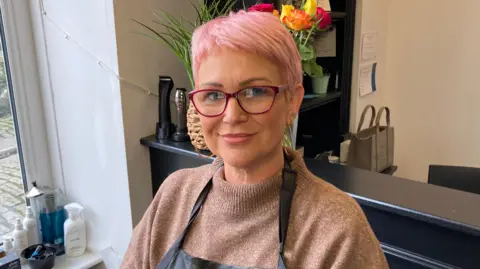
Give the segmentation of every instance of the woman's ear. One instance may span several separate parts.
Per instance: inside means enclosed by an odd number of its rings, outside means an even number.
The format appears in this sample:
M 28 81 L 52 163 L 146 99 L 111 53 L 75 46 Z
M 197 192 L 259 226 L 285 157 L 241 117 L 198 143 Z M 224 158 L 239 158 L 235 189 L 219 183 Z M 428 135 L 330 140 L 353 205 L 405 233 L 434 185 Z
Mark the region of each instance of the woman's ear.
M 298 114 L 299 110 L 303 100 L 304 94 L 304 88 L 302 84 L 297 84 L 295 88 L 292 91 L 292 96 L 290 100 L 290 111 L 293 113 Z

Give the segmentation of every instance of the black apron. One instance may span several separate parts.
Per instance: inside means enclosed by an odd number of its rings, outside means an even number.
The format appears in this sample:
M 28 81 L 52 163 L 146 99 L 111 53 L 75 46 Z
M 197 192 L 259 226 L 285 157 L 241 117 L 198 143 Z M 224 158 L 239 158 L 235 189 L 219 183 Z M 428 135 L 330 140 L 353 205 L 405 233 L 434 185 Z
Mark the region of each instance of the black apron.
M 245 267 L 241 267 L 221 264 L 216 262 L 205 260 L 191 256 L 182 250 L 182 245 L 188 231 L 198 215 L 201 207 L 205 201 L 213 183 L 213 177 L 212 177 L 199 195 L 193 209 L 188 223 L 185 229 L 180 236 L 174 243 L 157 266 L 156 269 L 241 269 L 246 269 Z M 284 248 L 293 196 L 296 188 L 296 172 L 291 167 L 285 155 L 285 164 L 282 173 L 282 182 L 280 194 L 279 211 L 279 244 L 278 269 L 287 269 L 284 260 Z

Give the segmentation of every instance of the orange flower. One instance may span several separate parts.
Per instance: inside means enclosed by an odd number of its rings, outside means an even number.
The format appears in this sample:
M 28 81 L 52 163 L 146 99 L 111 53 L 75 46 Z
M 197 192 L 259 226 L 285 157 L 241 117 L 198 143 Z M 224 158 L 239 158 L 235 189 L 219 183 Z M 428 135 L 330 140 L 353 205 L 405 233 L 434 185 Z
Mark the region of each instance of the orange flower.
M 274 10 L 273 13 L 274 16 L 279 17 L 280 15 L 278 10 Z
M 291 29 L 296 31 L 310 28 L 313 24 L 312 17 L 302 10 L 294 9 L 287 15 L 283 18 L 282 22 L 285 24 Z

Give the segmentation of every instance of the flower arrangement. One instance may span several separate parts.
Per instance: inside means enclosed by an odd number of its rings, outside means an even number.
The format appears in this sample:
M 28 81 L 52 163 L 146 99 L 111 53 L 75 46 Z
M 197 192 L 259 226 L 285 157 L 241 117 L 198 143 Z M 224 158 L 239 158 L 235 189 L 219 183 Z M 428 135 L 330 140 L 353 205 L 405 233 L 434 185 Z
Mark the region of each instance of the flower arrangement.
M 325 31 L 332 25 L 332 19 L 329 13 L 325 11 L 322 7 L 318 7 L 316 0 L 307 0 L 302 2 L 302 8 L 296 8 L 292 5 L 282 5 L 281 13 L 275 9 L 273 4 L 258 4 L 248 8 L 248 11 L 271 12 L 276 16 L 278 16 L 281 21 L 289 30 L 296 44 L 302 59 L 302 69 L 309 77 L 323 77 L 323 68 L 316 63 L 316 52 L 313 43 L 313 38 L 316 33 Z
M 302 64 L 302 69 L 304 73 L 313 78 L 319 78 L 324 77 L 323 68 L 316 63 L 316 52 L 313 43 L 314 34 L 325 31 L 332 25 L 332 19 L 329 13 L 325 11 L 322 7 L 318 7 L 316 0 L 303 0 L 300 8 L 296 8 L 292 5 L 282 5 L 281 13 L 271 4 L 260 3 L 248 8 L 248 12 L 270 12 L 277 16 L 290 32 L 300 53 Z M 288 147 L 293 148 L 293 129 L 290 127 L 284 131 L 283 145 Z

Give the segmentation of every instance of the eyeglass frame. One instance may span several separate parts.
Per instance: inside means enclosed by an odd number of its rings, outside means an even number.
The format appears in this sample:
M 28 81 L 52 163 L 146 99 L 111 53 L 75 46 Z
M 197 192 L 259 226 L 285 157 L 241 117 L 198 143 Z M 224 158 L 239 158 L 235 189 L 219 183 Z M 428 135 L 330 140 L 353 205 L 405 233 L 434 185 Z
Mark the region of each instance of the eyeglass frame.
M 267 113 L 271 110 L 278 94 L 282 91 L 286 90 L 289 86 L 285 84 L 286 85 L 272 86 L 268 86 L 262 85 L 245 87 L 233 93 L 227 93 L 220 90 L 210 89 L 205 89 L 193 91 L 188 94 L 189 99 L 193 104 L 197 112 L 203 116 L 211 118 L 220 116 L 225 112 L 229 102 L 229 98 L 234 98 L 237 102 L 241 109 L 246 113 L 252 115 L 259 115 Z M 245 110 L 238 99 L 238 94 L 242 91 L 249 88 L 256 88 L 254 87 L 265 88 L 271 88 L 274 92 L 274 96 L 269 108 L 263 112 L 255 113 L 251 113 Z M 219 92 L 223 93 L 226 97 L 225 104 L 223 110 L 219 113 L 215 115 L 206 115 L 200 112 L 200 111 L 197 107 L 193 98 L 195 94 L 203 92 L 207 92 L 208 91 L 212 91 Z

